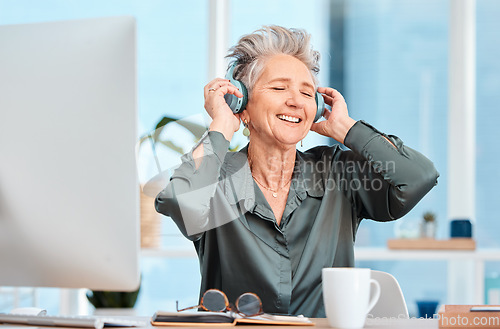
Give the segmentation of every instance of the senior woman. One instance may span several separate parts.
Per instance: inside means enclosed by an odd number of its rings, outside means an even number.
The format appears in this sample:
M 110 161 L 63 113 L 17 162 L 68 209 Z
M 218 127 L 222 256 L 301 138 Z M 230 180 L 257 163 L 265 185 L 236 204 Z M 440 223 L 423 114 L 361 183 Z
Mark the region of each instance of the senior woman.
M 171 217 L 185 236 L 193 241 L 199 257 L 202 278 L 201 294 L 212 287 L 225 292 L 232 303 L 243 293 L 252 291 L 262 299 L 263 312 L 325 317 L 322 297 L 321 268 L 354 266 L 353 246 L 357 229 L 363 218 L 389 222 L 404 215 L 437 183 L 438 174 L 430 160 L 402 143 L 398 137 L 384 134 L 362 121 L 355 121 L 349 116 L 346 103 L 340 93 L 332 88 L 318 87 L 317 78 L 319 54 L 310 47 L 310 37 L 305 31 L 273 26 L 267 26 L 241 38 L 228 55 L 237 64 L 233 75 L 248 88 L 248 102 L 243 112 L 234 115 L 223 97 L 227 94 L 243 97 L 242 92 L 227 79 L 215 79 L 204 86 L 205 108 L 212 119 L 209 130 L 193 149 L 182 157 L 182 164 L 174 173 L 169 183 L 156 199 L 156 210 Z M 311 130 L 342 143 L 351 150 L 344 150 L 337 146 L 317 146 L 305 152 L 296 151 L 296 146 Z M 241 119 L 249 136 L 249 144 L 239 152 L 228 152 L 229 143 L 240 126 Z M 315 99 L 317 90 L 332 109 L 324 109 L 324 121 L 314 122 L 317 106 Z

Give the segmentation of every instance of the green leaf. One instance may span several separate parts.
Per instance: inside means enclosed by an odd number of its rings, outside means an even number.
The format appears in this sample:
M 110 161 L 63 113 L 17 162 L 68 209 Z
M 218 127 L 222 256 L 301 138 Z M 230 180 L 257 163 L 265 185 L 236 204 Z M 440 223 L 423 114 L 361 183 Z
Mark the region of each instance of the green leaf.
M 139 146 L 142 146 L 143 143 L 148 141 L 152 142 L 153 153 L 156 155 L 156 148 L 155 146 L 158 142 L 180 154 L 184 154 L 184 150 L 180 147 L 175 144 L 172 140 L 179 136 L 172 136 L 171 140 L 169 135 L 163 140 L 160 139 L 162 132 L 166 125 L 172 122 L 176 122 L 178 124 L 183 127 L 194 135 L 194 142 L 197 142 L 202 136 L 206 132 L 207 128 L 204 126 L 191 122 L 171 117 L 165 116 L 156 124 L 154 131 L 143 136 L 139 140 Z
M 168 123 L 177 121 L 180 119 L 164 116 L 157 124 L 154 131 L 152 135 L 153 141 L 156 142 L 159 140 L 159 137 L 163 129 Z

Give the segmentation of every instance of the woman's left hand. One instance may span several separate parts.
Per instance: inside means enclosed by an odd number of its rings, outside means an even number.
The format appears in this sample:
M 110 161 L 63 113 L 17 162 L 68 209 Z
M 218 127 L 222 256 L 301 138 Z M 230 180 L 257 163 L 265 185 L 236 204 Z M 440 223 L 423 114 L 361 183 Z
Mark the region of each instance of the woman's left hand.
M 317 89 L 323 96 L 326 104 L 331 105 L 331 110 L 325 108 L 323 115 L 326 119 L 325 121 L 317 122 L 312 124 L 311 130 L 325 136 L 333 138 L 339 142 L 343 143 L 349 129 L 357 122 L 349 116 L 346 103 L 342 95 L 336 90 L 332 88 L 320 87 Z

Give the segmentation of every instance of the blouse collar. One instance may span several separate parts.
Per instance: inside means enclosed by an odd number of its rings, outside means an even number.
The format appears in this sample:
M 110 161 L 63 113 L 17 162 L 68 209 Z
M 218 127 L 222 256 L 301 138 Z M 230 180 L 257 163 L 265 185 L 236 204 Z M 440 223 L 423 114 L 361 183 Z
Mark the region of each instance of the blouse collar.
M 228 153 L 225 168 L 226 173 L 225 178 L 225 194 L 230 203 L 234 205 L 238 203 L 244 207 L 246 211 L 253 211 L 256 206 L 255 201 L 255 193 L 254 180 L 252 176 L 247 157 L 248 151 L 248 144 L 238 152 Z M 297 150 L 292 181 L 290 189 L 293 189 L 300 200 L 305 199 L 306 194 L 313 197 L 322 197 L 324 194 L 324 184 L 322 173 L 318 171 L 317 161 L 308 159 L 307 154 Z

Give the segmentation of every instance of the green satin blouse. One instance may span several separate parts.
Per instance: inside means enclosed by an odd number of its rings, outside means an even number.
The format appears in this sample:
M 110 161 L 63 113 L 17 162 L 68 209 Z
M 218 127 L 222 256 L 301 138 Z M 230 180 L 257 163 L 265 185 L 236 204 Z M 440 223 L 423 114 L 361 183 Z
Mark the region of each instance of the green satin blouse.
M 322 295 L 321 269 L 325 267 L 354 267 L 354 244 L 357 229 L 362 219 L 389 221 L 402 217 L 436 184 L 439 175 L 431 161 L 418 152 L 404 145 L 398 137 L 383 134 L 365 122 L 359 120 L 346 135 L 345 144 L 351 150 L 344 150 L 337 146 L 319 146 L 304 152 L 297 151 L 294 172 L 284 213 L 279 226 L 272 210 L 251 174 L 247 159 L 247 147 L 237 152 L 228 152 L 229 143 L 220 132 L 208 132 L 200 141 L 204 148 L 204 156 L 197 170 L 191 152 L 182 156 L 182 162 L 163 191 L 157 196 L 155 204 L 157 211 L 173 219 L 183 234 L 193 242 L 199 258 L 202 281 L 200 295 L 209 288 L 216 288 L 225 292 L 233 303 L 243 292 L 253 292 L 260 296 L 265 312 L 321 317 L 325 317 Z M 387 141 L 385 135 L 396 147 Z

